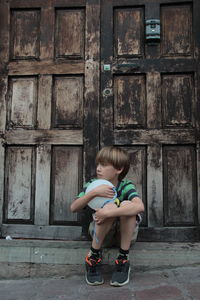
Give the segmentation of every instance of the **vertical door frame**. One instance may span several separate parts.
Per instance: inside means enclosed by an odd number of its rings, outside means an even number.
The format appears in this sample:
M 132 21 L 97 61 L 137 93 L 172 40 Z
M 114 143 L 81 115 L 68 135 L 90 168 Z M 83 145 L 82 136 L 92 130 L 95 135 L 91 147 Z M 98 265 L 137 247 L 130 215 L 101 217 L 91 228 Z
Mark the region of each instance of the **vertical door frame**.
M 85 103 L 83 135 L 84 139 L 83 154 L 83 178 L 84 182 L 88 181 L 95 173 L 95 158 L 97 153 L 99 149 L 99 110 L 100 76 L 99 66 L 100 62 L 100 0 L 86 0 L 86 39 L 85 68 Z M 80 215 L 82 226 L 82 239 L 88 239 L 88 229 L 89 223 L 91 219 L 91 212 L 87 207 Z

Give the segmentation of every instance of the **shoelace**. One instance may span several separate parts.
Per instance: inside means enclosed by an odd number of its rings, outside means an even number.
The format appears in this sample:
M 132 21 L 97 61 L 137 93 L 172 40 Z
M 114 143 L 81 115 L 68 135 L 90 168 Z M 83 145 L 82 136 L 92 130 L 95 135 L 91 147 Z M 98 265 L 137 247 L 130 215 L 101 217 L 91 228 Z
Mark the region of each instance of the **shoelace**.
M 120 259 L 119 261 L 117 258 L 115 262 L 116 266 L 116 270 L 117 272 L 121 272 L 125 266 L 125 262 L 126 264 L 127 260 Z
M 88 256 L 86 256 L 86 261 L 90 266 L 94 267 L 95 266 L 99 263 L 100 263 L 102 259 L 101 258 L 95 259 L 92 258 Z
M 93 259 L 87 256 L 86 259 L 86 261 L 90 266 L 89 272 L 92 273 L 96 274 L 97 272 L 97 268 L 96 270 L 97 264 L 101 262 L 101 258 L 97 259 L 99 260 Z

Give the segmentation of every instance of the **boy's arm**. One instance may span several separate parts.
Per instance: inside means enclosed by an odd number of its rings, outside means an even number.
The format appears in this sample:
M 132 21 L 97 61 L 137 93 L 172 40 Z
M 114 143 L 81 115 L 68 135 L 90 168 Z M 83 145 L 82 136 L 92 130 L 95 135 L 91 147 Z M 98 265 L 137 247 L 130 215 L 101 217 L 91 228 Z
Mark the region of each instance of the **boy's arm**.
M 82 209 L 87 206 L 88 202 L 92 200 L 95 196 L 95 191 L 90 191 L 90 192 L 81 197 L 75 199 L 71 204 L 70 208 L 73 213 L 76 212 L 80 211 Z
M 144 211 L 144 205 L 142 201 L 139 197 L 135 197 L 131 200 L 126 201 L 126 205 L 123 205 L 119 207 L 114 207 L 111 209 L 106 209 L 106 206 L 95 213 L 95 217 L 96 221 L 98 224 L 103 223 L 104 220 L 108 218 L 118 217 L 123 216 L 131 216 L 136 215 Z
M 117 207 L 110 211 L 108 217 L 114 217 L 127 216 L 131 216 L 136 215 L 144 211 L 144 205 L 142 201 L 139 197 L 135 197 L 131 200 L 127 200 L 126 203 L 126 205 L 123 205 L 119 207 Z
M 73 212 L 77 212 L 86 207 L 89 201 L 98 196 L 101 197 L 109 198 L 113 198 L 114 194 L 114 192 L 111 186 L 103 184 L 97 187 L 81 197 L 78 198 L 73 201 L 70 207 L 71 211 Z

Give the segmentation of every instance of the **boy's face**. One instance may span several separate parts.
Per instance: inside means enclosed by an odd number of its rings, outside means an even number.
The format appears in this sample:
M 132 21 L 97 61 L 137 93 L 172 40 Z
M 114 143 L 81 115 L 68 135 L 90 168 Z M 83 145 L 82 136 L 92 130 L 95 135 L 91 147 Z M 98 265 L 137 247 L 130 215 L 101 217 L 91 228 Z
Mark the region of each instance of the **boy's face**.
M 119 169 L 114 168 L 113 165 L 107 163 L 101 164 L 103 163 L 98 163 L 96 168 L 97 178 L 100 179 L 104 179 L 109 181 L 115 184 L 117 180 L 118 182 L 118 177 L 120 173 L 121 173 L 123 169 L 117 170 Z

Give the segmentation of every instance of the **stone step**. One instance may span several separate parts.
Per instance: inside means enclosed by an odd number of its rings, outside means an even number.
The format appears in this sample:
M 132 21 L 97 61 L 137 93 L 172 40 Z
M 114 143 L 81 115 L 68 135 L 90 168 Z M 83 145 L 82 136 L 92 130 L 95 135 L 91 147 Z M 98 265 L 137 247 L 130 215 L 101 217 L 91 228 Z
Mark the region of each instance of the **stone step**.
M 10 240 L 0 239 L 0 263 L 9 266 L 13 264 L 36 265 L 48 265 L 46 264 L 54 265 L 58 267 L 64 265 L 79 266 L 83 265 L 85 257 L 92 243 L 88 241 L 69 241 L 47 240 L 32 240 L 16 239 Z M 184 266 L 190 266 L 200 264 L 200 243 L 168 243 L 138 242 L 130 248 L 130 263 L 136 268 L 145 270 L 146 269 L 154 269 Z M 118 248 L 107 248 L 103 250 L 103 261 L 105 264 L 112 265 L 118 253 Z

